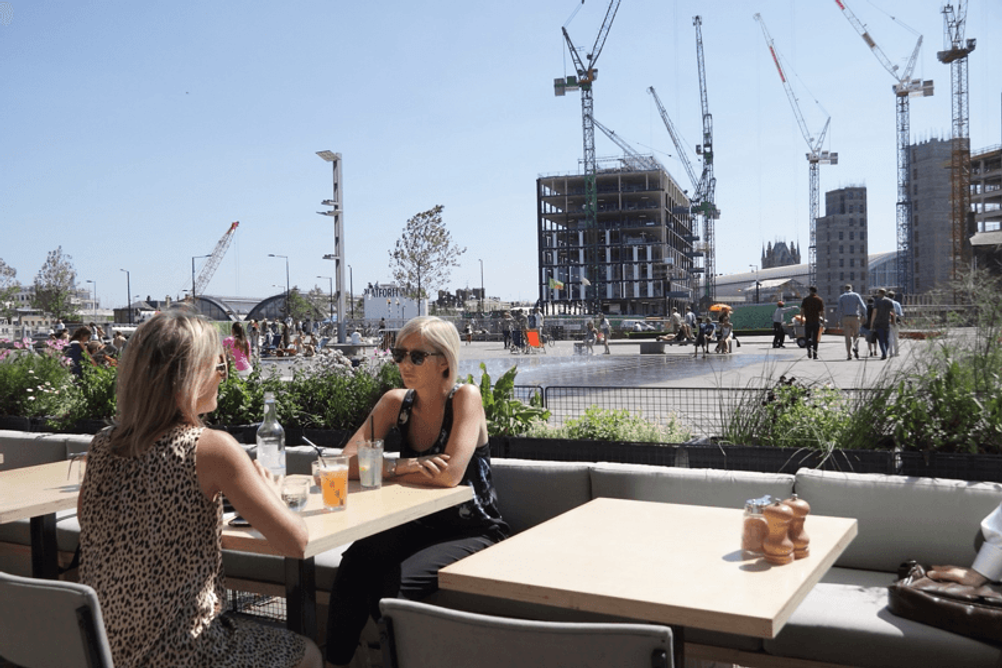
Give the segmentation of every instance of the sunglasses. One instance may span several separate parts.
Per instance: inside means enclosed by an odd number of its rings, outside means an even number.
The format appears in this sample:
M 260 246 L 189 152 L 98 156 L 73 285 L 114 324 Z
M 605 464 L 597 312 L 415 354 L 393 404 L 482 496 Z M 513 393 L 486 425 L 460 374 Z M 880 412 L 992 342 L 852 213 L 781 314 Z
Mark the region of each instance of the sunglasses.
M 214 367 L 216 372 L 225 380 L 228 376 L 228 363 L 224 361 L 219 363 Z
M 429 356 L 442 356 L 442 353 L 413 350 L 409 351 L 402 348 L 393 348 L 390 352 L 394 362 L 398 364 L 402 363 L 405 358 L 409 356 L 410 362 L 415 366 L 421 366 Z

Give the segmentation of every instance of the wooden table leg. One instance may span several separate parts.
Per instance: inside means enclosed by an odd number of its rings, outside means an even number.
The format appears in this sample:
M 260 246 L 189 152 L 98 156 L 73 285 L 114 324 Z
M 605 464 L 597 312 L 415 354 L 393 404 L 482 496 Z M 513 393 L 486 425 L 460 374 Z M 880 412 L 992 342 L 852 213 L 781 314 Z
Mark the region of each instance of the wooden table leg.
M 286 600 L 287 608 L 287 628 L 314 640 L 317 639 L 315 576 L 315 558 L 301 559 L 285 557 L 285 566 Z
M 58 551 L 56 537 L 56 516 L 54 512 L 44 515 L 30 518 L 31 557 L 32 565 L 32 577 L 36 578 L 53 580 L 58 579 Z

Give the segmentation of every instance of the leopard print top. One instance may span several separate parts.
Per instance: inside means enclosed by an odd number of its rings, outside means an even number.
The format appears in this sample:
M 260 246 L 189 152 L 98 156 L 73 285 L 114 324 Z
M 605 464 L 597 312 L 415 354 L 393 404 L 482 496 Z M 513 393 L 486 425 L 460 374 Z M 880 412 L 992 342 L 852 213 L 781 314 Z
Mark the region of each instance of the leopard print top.
M 222 614 L 225 598 L 221 545 L 222 499 L 207 500 L 199 487 L 195 463 L 195 446 L 203 429 L 180 424 L 171 430 L 140 456 L 129 458 L 115 456 L 109 449 L 109 429 L 97 435 L 91 445 L 82 493 L 80 522 L 81 580 L 96 590 L 116 667 L 140 666 L 296 666 L 304 657 L 305 643 L 301 637 L 289 631 L 268 627 Z

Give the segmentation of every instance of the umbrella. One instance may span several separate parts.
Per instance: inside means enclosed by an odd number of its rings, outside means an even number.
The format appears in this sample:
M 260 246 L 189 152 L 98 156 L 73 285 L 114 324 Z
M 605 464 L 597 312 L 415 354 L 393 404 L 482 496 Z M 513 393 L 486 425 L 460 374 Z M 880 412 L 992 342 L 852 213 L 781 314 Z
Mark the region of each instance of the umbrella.
M 718 303 L 710 306 L 708 310 L 712 312 L 723 311 L 728 311 L 732 309 L 729 305 L 722 303 Z

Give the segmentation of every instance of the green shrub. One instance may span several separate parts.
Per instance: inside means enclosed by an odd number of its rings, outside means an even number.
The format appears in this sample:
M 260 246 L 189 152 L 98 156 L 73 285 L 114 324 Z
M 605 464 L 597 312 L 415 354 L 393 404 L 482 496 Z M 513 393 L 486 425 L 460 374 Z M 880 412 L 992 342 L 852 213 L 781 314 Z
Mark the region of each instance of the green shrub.
M 514 397 L 515 377 L 517 373 L 517 366 L 513 366 L 500 377 L 493 386 L 485 364 L 481 362 L 480 366 L 482 373 L 479 387 L 487 421 L 489 436 L 517 435 L 524 433 L 538 423 L 543 422 L 550 417 L 550 412 L 542 407 L 542 399 L 540 393 L 533 393 L 528 405 Z M 475 381 L 471 373 L 465 382 L 476 385 Z
M 13 348 L 0 351 L 0 415 L 32 417 L 50 417 L 63 418 L 72 410 L 77 398 L 77 389 L 73 381 L 73 376 L 68 367 L 68 360 L 63 356 L 59 345 L 49 346 L 39 354 L 32 352 L 30 339 L 13 343 Z
M 595 440 L 613 442 L 637 442 L 678 443 L 690 440 L 692 435 L 690 430 L 679 422 L 675 415 L 668 415 L 664 422 L 648 420 L 639 415 L 634 415 L 625 409 L 606 409 L 591 405 L 581 417 L 568 420 L 562 426 L 552 427 L 545 425 L 536 425 L 527 432 L 527 436 L 541 438 L 554 438 L 578 440 Z

